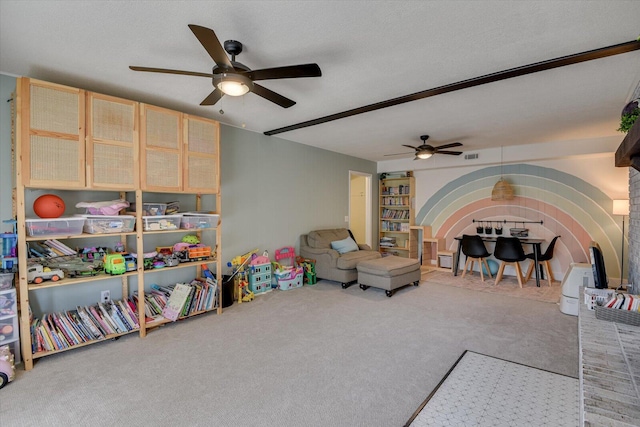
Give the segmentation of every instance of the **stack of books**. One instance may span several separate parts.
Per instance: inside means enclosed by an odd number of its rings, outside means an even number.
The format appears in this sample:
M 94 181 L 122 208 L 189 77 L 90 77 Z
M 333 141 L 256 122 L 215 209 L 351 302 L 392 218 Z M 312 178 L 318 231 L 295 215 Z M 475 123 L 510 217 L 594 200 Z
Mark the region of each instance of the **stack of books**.
M 79 306 L 74 310 L 64 312 L 45 314 L 39 319 L 34 319 L 31 324 L 32 352 L 52 351 L 65 349 L 77 345 L 96 340 L 102 340 L 114 334 L 120 334 L 139 329 L 136 304 L 131 298 L 130 300 L 102 302 L 89 306 Z
M 391 248 L 396 247 L 396 238 L 394 237 L 381 237 L 380 240 L 380 247 L 387 248 Z

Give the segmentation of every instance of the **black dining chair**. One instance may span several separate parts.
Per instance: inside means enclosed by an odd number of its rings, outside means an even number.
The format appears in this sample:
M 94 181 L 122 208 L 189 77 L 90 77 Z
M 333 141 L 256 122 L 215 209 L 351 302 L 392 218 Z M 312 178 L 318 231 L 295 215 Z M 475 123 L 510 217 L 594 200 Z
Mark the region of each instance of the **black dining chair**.
M 538 264 L 542 264 L 546 270 L 549 287 L 551 284 L 555 279 L 549 262 L 553 257 L 555 243 L 560 236 L 555 236 L 552 240 L 547 248 L 543 254 L 538 254 Z M 533 272 L 535 262 L 535 258 L 534 253 L 529 253 L 531 254 L 526 254 L 526 258 L 531 260 L 526 274 L 525 281 L 526 282 L 530 279 Z
M 517 237 L 498 237 L 495 245 L 494 256 L 501 261 L 495 282 L 496 286 L 502 278 L 505 266 L 508 265 L 513 265 L 515 268 L 519 285 L 522 289 L 523 282 L 522 271 L 519 263 L 527 259 L 520 241 Z
M 481 237 L 477 235 L 463 235 L 461 243 L 461 249 L 463 253 L 467 258 L 462 276 L 463 279 L 469 267 L 472 275 L 473 273 L 473 266 L 476 261 L 479 267 L 481 279 L 484 282 L 483 265 L 484 265 L 489 276 L 492 277 L 486 258 L 491 255 L 487 250 Z

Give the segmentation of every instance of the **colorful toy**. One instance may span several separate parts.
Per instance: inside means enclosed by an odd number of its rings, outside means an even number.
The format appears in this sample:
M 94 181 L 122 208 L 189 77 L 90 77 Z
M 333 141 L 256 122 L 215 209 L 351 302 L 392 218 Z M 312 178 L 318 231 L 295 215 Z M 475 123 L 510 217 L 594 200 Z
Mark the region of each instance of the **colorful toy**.
M 217 281 L 212 272 L 211 272 L 206 264 L 201 264 L 202 275 L 207 279 L 210 279 L 213 283 L 217 283 Z
M 303 284 L 303 279 L 304 271 L 302 267 L 297 266 L 295 261 L 296 257 L 294 247 L 285 247 L 276 250 L 275 257 L 276 261 L 274 264 L 274 276 L 276 277 L 278 288 L 282 290 L 288 290 L 294 288 L 301 287 Z M 283 265 L 279 263 L 283 260 L 289 260 L 290 265 Z
M 64 272 L 59 269 L 52 269 L 48 267 L 44 267 L 39 264 L 33 264 L 28 268 L 27 275 L 27 279 L 29 283 L 39 284 L 46 280 L 57 281 L 64 278 Z
M 17 272 L 18 261 L 17 254 L 17 220 L 5 220 L 4 223 L 12 224 L 13 232 L 9 233 L 1 233 L 0 238 L 2 241 L 2 251 L 0 254 L 0 272 L 7 273 L 12 273 Z
M 43 218 L 58 218 L 64 213 L 65 209 L 65 204 L 63 200 L 58 196 L 53 194 L 44 194 L 36 199 L 33 204 L 33 208 L 34 212 L 38 217 Z
M 199 244 L 200 243 L 200 239 L 197 236 L 193 235 L 187 235 L 183 237 L 182 240 L 183 243 L 187 243 L 191 245 Z
M 212 251 L 211 247 L 206 245 L 198 244 L 189 245 L 185 248 L 181 250 L 177 251 L 174 250 L 174 254 L 179 258 L 180 262 L 187 262 L 202 261 L 207 260 L 211 257 Z
M 15 379 L 15 372 L 14 357 L 10 350 L 8 345 L 0 347 L 0 390 L 9 383 Z
M 304 258 L 299 255 L 296 259 L 296 263 L 304 269 L 304 273 L 305 275 L 304 279 L 304 283 L 309 285 L 313 285 L 317 283 L 317 279 L 315 270 L 315 266 L 316 260 L 312 259 Z
M 227 265 L 233 269 L 233 272 L 228 280 L 234 279 L 235 296 L 239 303 L 254 300 L 255 294 L 248 289 L 247 273 L 245 270 L 258 251 L 257 248 L 242 255 L 236 256 Z
M 104 258 L 104 267 L 105 273 L 113 275 L 118 275 L 126 273 L 126 267 L 125 260 L 122 254 L 116 253 L 106 254 Z
M 45 259 L 43 266 L 52 269 L 62 269 L 66 277 L 71 277 L 94 276 L 103 271 L 103 264 L 102 260 L 85 261 L 81 256 L 62 256 Z
M 125 266 L 126 271 L 134 271 L 137 269 L 137 265 L 136 258 L 131 254 L 123 254 L 123 255 Z
M 179 265 L 180 261 L 177 255 L 173 254 L 166 256 L 165 254 L 164 259 L 164 260 L 166 267 L 173 267 Z

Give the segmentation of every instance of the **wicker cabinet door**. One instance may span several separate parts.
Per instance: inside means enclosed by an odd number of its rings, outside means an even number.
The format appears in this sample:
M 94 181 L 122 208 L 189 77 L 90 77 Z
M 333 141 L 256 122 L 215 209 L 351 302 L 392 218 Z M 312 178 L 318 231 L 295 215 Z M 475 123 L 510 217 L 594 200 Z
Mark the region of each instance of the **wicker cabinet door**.
M 101 188 L 133 190 L 139 186 L 139 166 L 138 103 L 132 101 L 94 93 L 87 93 L 87 148 L 88 188 Z
M 182 191 L 183 178 L 182 163 L 182 113 L 145 104 L 141 104 L 141 189 L 148 191 L 173 192 Z
M 192 193 L 208 193 L 213 194 L 219 192 L 220 175 L 219 168 L 219 125 L 217 121 L 191 116 L 185 114 L 184 125 L 184 147 L 183 154 L 184 184 L 184 191 Z
M 85 188 L 85 95 L 83 90 L 21 77 L 17 83 L 18 103 L 17 101 L 18 121 L 17 137 L 20 148 L 22 182 L 25 186 L 55 188 Z

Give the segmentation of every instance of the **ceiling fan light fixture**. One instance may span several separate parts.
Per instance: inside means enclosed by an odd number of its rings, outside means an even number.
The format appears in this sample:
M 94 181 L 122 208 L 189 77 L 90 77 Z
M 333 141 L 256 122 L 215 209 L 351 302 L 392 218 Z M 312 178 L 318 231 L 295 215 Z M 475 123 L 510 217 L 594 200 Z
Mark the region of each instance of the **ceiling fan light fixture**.
M 417 158 L 420 159 L 426 159 L 430 158 L 433 154 L 433 153 L 424 151 L 426 152 L 421 152 L 416 155 Z
M 245 76 L 237 74 L 222 73 L 217 76 L 216 81 L 217 79 L 216 87 L 225 94 L 231 96 L 241 96 L 250 91 L 253 84 L 252 80 Z

